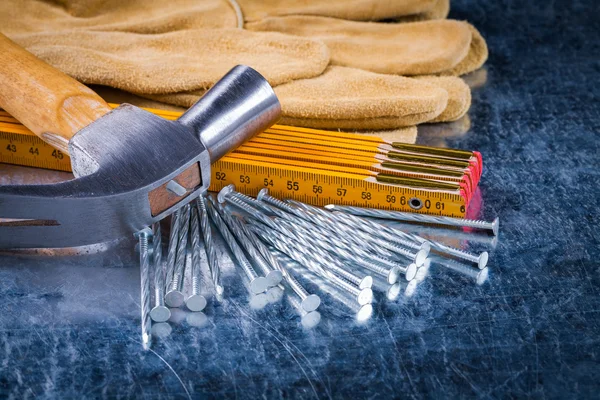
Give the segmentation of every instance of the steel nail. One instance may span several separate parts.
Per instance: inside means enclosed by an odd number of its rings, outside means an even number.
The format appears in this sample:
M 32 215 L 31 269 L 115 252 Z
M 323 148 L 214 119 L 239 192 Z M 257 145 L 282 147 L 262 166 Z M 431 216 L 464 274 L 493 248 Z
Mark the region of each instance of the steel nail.
M 169 286 L 169 290 L 165 296 L 165 302 L 170 307 L 181 307 L 184 303 L 185 300 L 182 292 L 183 282 L 185 271 L 185 267 L 187 255 L 187 245 L 189 229 L 190 213 L 190 209 L 189 205 L 185 205 L 182 209 L 180 229 L 178 237 L 178 243 L 176 252 L 175 267 L 172 279 Z
M 268 284 L 272 287 L 276 286 L 281 282 L 283 275 L 281 271 L 273 268 L 268 264 L 263 255 L 257 249 L 251 236 L 254 236 L 254 233 L 250 232 L 242 222 L 228 213 L 219 205 L 217 206 L 221 216 L 238 242 L 245 248 L 247 253 L 251 259 L 263 272 Z
M 269 287 L 266 278 L 258 276 L 231 232 L 230 232 L 215 206 L 208 202 L 207 207 L 210 216 L 228 245 L 238 262 L 238 263 L 250 281 L 250 288 L 252 292 L 256 294 L 264 292 Z
M 346 229 L 357 245 L 366 245 L 377 251 L 382 248 L 387 249 L 400 256 L 413 260 L 419 266 L 423 264 L 429 253 L 429 245 L 418 245 L 419 250 L 414 251 L 404 247 L 398 241 L 397 237 L 387 232 L 386 228 L 378 224 L 371 225 L 370 223 L 364 224 L 365 223 L 350 220 L 347 215 L 331 213 L 307 204 L 292 200 L 287 202 L 305 211 L 305 215 L 312 215 L 312 217 L 317 219 L 322 226 L 326 227 L 331 224 L 337 222 L 331 229 L 337 228 Z M 339 234 L 339 231 L 333 230 L 334 233 Z
M 165 275 L 164 282 L 164 292 L 168 291 L 168 286 L 172 279 L 175 265 L 176 249 L 177 249 L 178 239 L 181 221 L 181 210 L 179 209 L 172 214 L 171 219 L 170 235 L 169 240 L 167 254 L 166 270 Z
M 427 215 L 423 214 L 406 212 L 372 209 L 350 206 L 340 206 L 331 204 L 324 207 L 333 210 L 337 210 L 359 216 L 406 221 L 411 221 L 428 223 L 451 226 L 464 227 L 468 227 L 485 230 L 491 230 L 495 236 L 499 230 L 499 218 L 495 218 L 492 222 L 488 222 L 480 220 L 474 220 L 442 216 Z
M 357 302 L 362 305 L 371 303 L 373 299 L 373 293 L 370 287 L 366 287 L 361 289 L 344 279 L 337 276 L 322 265 L 323 260 L 317 259 L 314 254 L 301 250 L 295 246 L 287 236 L 276 236 L 271 232 L 267 232 L 255 226 L 251 226 L 251 229 L 260 237 L 282 252 L 306 267 L 312 270 L 320 275 L 329 282 L 341 289 L 346 291 L 355 296 Z
M 162 260 L 162 245 L 160 223 L 160 221 L 153 224 L 152 229 L 153 254 L 154 276 L 154 291 L 155 299 L 154 306 L 150 312 L 150 316 L 154 322 L 165 322 L 170 318 L 171 312 L 165 305 L 164 298 L 164 280 L 165 272 Z
M 138 240 L 140 250 L 139 254 L 140 260 L 140 291 L 141 319 L 142 341 L 144 347 L 148 347 L 150 344 L 152 335 L 151 332 L 152 325 L 150 315 L 150 279 L 148 245 L 148 239 L 152 236 L 152 232 L 149 228 L 145 228 L 135 234 Z
M 200 225 L 201 227 L 203 240 L 207 257 L 207 261 L 210 269 L 211 275 L 217 298 L 221 297 L 224 291 L 224 289 L 221 283 L 221 271 L 217 253 L 212 235 L 212 231 L 210 226 L 208 214 L 206 206 L 206 199 L 201 195 L 196 201 L 196 207 L 198 212 Z
M 195 207 L 191 207 L 190 212 L 191 212 L 190 233 L 191 240 L 192 262 L 191 274 L 192 284 L 192 294 L 186 298 L 185 303 L 188 309 L 195 312 L 201 311 L 207 306 L 207 300 L 200 292 L 201 288 L 200 284 L 201 277 L 200 272 L 201 250 L 199 242 L 200 238 L 200 233 L 198 217 L 198 212 Z

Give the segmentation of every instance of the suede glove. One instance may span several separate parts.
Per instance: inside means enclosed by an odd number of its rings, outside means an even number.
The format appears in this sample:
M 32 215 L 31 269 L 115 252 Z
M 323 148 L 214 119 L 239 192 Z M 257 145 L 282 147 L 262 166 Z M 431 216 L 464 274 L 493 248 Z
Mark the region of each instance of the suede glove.
M 430 121 L 450 121 L 458 118 L 466 112 L 470 103 L 470 91 L 460 79 L 452 76 L 407 78 L 391 74 L 420 74 L 457 75 L 478 67 L 487 54 L 483 38 L 468 24 L 456 21 L 429 21 L 405 24 L 387 24 L 336 20 L 333 27 L 320 26 L 322 39 L 308 32 L 301 37 L 301 28 L 288 21 L 309 20 L 317 27 L 332 16 L 364 20 L 384 18 L 419 19 L 445 15 L 447 0 L 402 0 L 384 3 L 373 0 L 360 0 L 323 2 L 312 0 L 273 0 L 267 9 L 262 1 L 240 1 L 248 26 L 262 31 L 234 29 L 240 23 L 231 4 L 223 0 L 175 0 L 167 3 L 155 0 L 65 0 L 61 1 L 5 0 L 0 3 L 0 30 L 38 56 L 85 83 L 115 87 L 155 100 L 188 107 L 236 63 L 250 65 L 263 74 L 275 88 L 284 109 L 284 122 L 305 126 L 352 130 L 374 130 L 385 129 L 401 132 L 413 132 L 402 127 Z M 387 41 L 392 48 L 374 57 L 371 52 L 361 55 L 352 31 L 363 26 L 370 26 L 366 35 L 376 41 L 385 32 L 397 40 Z M 403 47 L 417 58 L 408 62 L 401 60 L 392 53 Z M 273 20 L 284 20 L 282 31 L 299 30 L 292 35 L 274 31 L 269 27 Z M 377 58 L 385 68 L 369 63 L 359 63 L 351 57 L 357 54 L 363 58 Z M 432 52 L 419 52 L 419 46 L 410 45 L 411 40 L 425 44 Z M 264 21 L 252 22 L 266 11 L 275 16 Z M 309 13 L 317 16 L 284 16 L 298 12 Z M 334 35 L 340 35 L 342 45 L 335 45 Z M 330 53 L 334 54 L 334 65 L 328 68 Z
M 450 74 L 457 75 L 470 72 L 480 67 L 487 57 L 487 47 L 476 29 L 466 22 L 451 20 L 436 20 L 407 23 L 392 23 L 359 22 L 323 17 L 301 16 L 286 16 L 288 17 L 267 18 L 258 22 L 248 23 L 244 26 L 249 30 L 277 32 L 321 40 L 326 43 L 330 50 L 332 64 L 336 65 L 363 69 L 379 73 L 405 75 Z

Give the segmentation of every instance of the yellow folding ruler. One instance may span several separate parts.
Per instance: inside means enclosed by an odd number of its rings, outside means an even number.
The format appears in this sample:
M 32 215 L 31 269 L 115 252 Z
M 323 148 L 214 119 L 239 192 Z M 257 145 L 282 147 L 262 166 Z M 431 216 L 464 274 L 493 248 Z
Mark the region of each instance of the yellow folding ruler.
M 239 192 L 255 196 L 263 188 L 268 188 L 271 194 L 280 198 L 290 198 L 320 206 L 332 203 L 460 217 L 464 216 L 470 199 L 477 186 L 481 173 L 481 156 L 475 152 L 387 142 L 375 136 L 344 133 L 279 125 L 275 125 L 212 165 L 211 191 L 217 191 L 229 184 L 234 184 Z M 41 140 L 6 112 L 0 110 L 0 162 L 5 163 L 65 171 L 71 171 L 69 157 Z M 174 120 L 182 113 L 162 110 L 146 109 L 164 118 Z

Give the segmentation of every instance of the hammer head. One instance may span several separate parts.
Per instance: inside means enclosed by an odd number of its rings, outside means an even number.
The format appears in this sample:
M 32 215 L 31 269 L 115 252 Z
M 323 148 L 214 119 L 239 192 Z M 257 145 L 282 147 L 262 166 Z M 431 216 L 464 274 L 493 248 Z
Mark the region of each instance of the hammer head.
M 0 248 L 47 247 L 71 247 L 107 241 L 133 233 L 163 218 L 194 199 L 210 186 L 210 164 L 241 143 L 276 122 L 280 114 L 280 106 L 271 88 L 261 75 L 250 68 L 238 66 L 231 71 L 177 121 L 168 121 L 131 105 L 123 105 L 102 117 L 77 133 L 69 143 L 72 166 L 76 179 L 52 185 L 24 185 L 0 186 L 0 218 L 10 218 L 9 222 L 0 223 Z

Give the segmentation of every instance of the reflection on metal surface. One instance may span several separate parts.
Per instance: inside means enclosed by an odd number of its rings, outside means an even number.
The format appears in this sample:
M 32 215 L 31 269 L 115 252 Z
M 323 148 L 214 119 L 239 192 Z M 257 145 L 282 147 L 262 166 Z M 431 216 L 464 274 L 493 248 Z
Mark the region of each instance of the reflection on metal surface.
M 481 285 L 487 281 L 488 277 L 489 271 L 488 267 L 481 269 L 474 268 L 468 265 L 452 260 L 436 256 L 432 258 L 432 263 L 438 264 L 457 272 L 474 280 L 477 285 Z
M 177 325 L 182 323 L 186 318 L 187 312 L 182 309 L 178 308 L 171 308 L 171 317 L 170 317 L 168 322 L 170 322 Z
M 190 326 L 198 328 L 202 328 L 208 324 L 208 317 L 202 312 L 189 312 L 186 316 L 186 321 Z
M 451 229 L 414 224 L 415 223 L 391 222 L 388 225 L 393 228 L 400 229 L 405 232 L 413 233 L 423 237 L 428 240 L 438 241 L 446 245 L 459 248 L 463 247 L 460 242 L 463 241 L 467 243 L 474 242 L 488 246 L 492 248 L 496 248 L 499 236 L 491 235 L 484 233 L 471 232 L 461 229 Z
M 409 281 L 400 281 L 392 285 L 378 286 L 378 289 L 385 294 L 385 298 L 389 301 L 396 301 L 402 298 L 409 298 L 414 295 L 419 283 L 416 279 Z
M 415 277 L 414 282 L 418 283 L 422 282 L 428 276 L 431 263 L 431 259 L 429 258 L 428 258 L 423 265 L 423 266 L 419 267 L 415 275 Z
M 280 285 L 269 288 L 266 292 L 266 294 L 268 302 L 272 304 L 275 303 L 280 302 L 283 297 L 284 292 L 284 288 Z
M 366 323 L 371 317 L 373 313 L 373 308 L 372 304 L 366 304 L 361 307 L 356 314 L 356 321 L 360 324 Z
M 269 302 L 269 300 L 266 294 L 267 293 L 260 293 L 256 294 L 250 294 L 250 295 L 248 303 L 251 309 L 256 310 L 260 310 L 264 308 Z
M 484 86 L 487 82 L 488 76 L 488 72 L 487 67 L 483 67 L 478 69 L 468 74 L 461 76 L 461 80 L 462 78 L 472 90 Z
M 301 325 L 307 329 L 311 329 L 317 326 L 321 320 L 321 314 L 317 311 L 306 311 L 303 306 L 298 296 L 292 293 L 288 293 L 286 298 L 290 303 L 297 311 L 301 318 Z
M 321 314 L 317 311 L 313 311 L 307 313 L 301 317 L 301 323 L 304 328 L 308 329 L 312 329 L 314 328 L 320 323 L 321 319 Z
M 162 322 L 160 323 L 156 323 L 152 325 L 152 329 L 151 330 L 152 336 L 157 338 L 160 339 L 165 339 L 170 336 L 172 332 L 172 328 L 170 324 L 166 322 Z
M 120 238 L 112 241 L 90 245 L 66 248 L 40 248 L 18 249 L 0 249 L 0 254 L 7 255 L 16 255 L 14 256 L 30 255 L 48 257 L 61 257 L 74 256 L 91 255 L 106 252 L 110 250 L 114 251 L 116 247 L 127 242 L 129 238 Z

